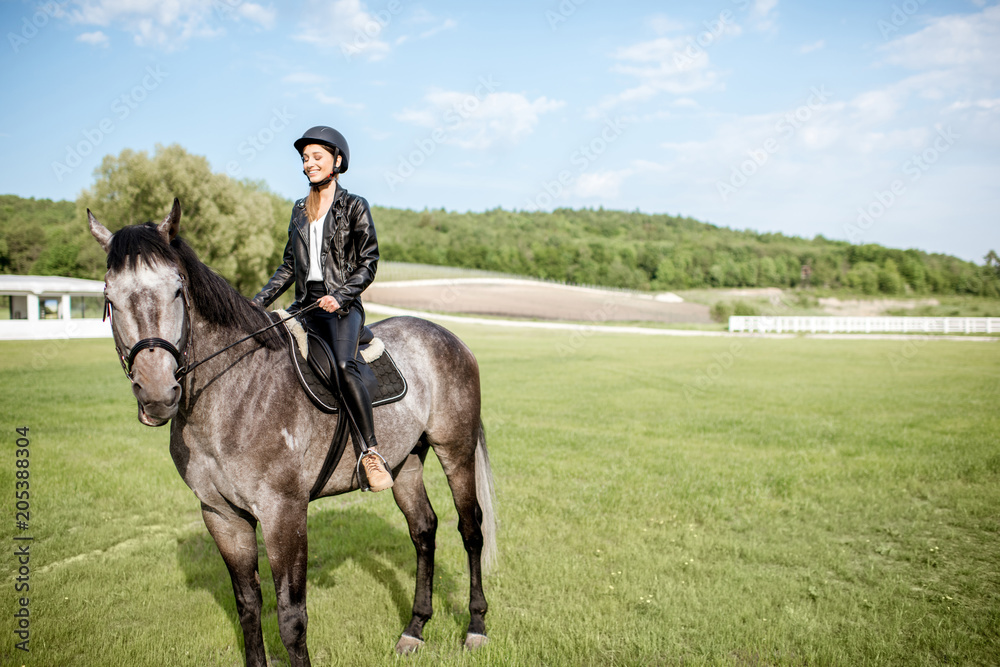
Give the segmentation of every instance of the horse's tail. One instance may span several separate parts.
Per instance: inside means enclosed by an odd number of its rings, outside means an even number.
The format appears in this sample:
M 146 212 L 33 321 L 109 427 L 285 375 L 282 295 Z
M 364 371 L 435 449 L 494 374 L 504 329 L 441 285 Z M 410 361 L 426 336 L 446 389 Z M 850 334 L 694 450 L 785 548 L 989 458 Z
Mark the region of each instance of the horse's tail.
M 488 453 L 484 426 L 480 418 L 477 446 L 475 452 L 475 465 L 477 498 L 482 514 L 482 532 L 484 542 L 482 556 L 482 563 L 483 571 L 487 572 L 496 565 L 498 556 L 496 535 L 497 531 L 497 520 L 495 510 L 496 501 L 494 481 Z

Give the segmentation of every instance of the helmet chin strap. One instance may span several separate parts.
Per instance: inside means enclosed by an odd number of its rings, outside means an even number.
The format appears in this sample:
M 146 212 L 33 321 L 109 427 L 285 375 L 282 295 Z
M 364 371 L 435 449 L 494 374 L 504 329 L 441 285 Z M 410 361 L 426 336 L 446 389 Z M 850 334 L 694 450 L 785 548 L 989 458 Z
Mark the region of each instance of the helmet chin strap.
M 334 180 L 335 172 L 331 172 L 331 174 L 324 179 L 318 182 L 314 183 L 310 182 L 311 187 L 318 188 L 324 186 Z M 303 170 L 303 172 L 309 179 L 309 175 L 307 171 Z

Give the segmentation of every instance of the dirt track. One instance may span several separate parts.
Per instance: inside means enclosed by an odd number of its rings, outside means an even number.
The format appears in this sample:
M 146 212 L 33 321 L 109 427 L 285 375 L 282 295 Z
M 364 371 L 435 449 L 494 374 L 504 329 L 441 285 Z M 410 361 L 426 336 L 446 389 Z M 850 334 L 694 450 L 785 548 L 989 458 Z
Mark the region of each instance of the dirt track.
M 632 321 L 674 323 L 711 323 L 708 306 L 691 303 L 675 303 L 656 300 L 650 296 L 607 290 L 574 287 L 523 280 L 486 279 L 444 280 L 374 283 L 364 294 L 363 301 L 416 310 L 516 318 L 593 322 L 619 322 Z

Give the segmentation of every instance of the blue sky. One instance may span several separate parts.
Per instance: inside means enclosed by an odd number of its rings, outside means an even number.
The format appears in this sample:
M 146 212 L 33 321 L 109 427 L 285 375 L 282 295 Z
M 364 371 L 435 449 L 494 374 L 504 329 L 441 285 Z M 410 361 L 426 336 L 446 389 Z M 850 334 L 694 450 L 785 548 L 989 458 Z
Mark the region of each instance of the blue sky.
M 215 171 L 266 181 L 275 192 L 297 199 L 307 188 L 291 143 L 309 126 L 328 123 L 344 133 L 352 146 L 351 167 L 341 183 L 380 206 L 458 210 L 596 207 L 687 215 L 719 225 L 947 252 L 980 263 L 989 248 L 1000 249 L 1000 4 L 983 1 L 906 0 L 827 3 L 780 0 L 717 0 L 713 2 L 610 2 L 598 0 L 486 3 L 336 0 L 275 3 L 234 0 L 0 0 L 0 66 L 5 102 L 0 110 L 0 193 L 71 200 L 91 184 L 103 155 L 176 143 L 207 158 Z

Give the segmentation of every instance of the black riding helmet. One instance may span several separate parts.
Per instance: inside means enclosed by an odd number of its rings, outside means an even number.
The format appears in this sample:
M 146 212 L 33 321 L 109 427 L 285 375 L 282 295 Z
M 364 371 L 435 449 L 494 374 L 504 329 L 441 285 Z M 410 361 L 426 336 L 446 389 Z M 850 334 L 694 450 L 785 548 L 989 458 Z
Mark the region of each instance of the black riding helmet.
M 350 157 L 349 148 L 346 140 L 340 132 L 328 126 L 315 126 L 306 131 L 303 136 L 294 142 L 295 149 L 301 155 L 305 147 L 311 144 L 319 144 L 330 148 L 335 158 L 338 154 L 342 156 L 342 162 L 336 173 L 343 173 L 347 171 Z

